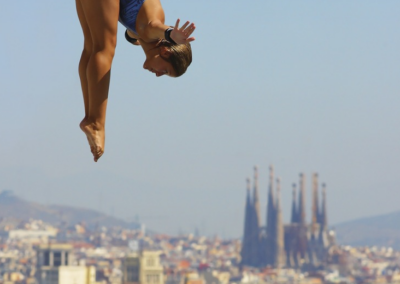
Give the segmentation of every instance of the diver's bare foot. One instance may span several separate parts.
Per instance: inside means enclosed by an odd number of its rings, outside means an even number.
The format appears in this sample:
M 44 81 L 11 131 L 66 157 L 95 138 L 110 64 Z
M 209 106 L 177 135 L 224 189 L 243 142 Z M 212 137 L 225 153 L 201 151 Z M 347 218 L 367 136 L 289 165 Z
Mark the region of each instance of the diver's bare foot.
M 104 151 L 105 139 L 105 133 L 104 126 L 99 126 L 99 125 L 95 123 L 91 123 L 87 120 L 85 119 L 81 122 L 80 127 L 85 134 L 86 134 L 90 147 L 92 153 L 94 158 L 94 161 L 97 162 L 99 158 L 103 155 Z
M 80 126 L 81 130 L 85 133 L 86 136 L 90 147 L 91 147 L 93 143 L 91 143 L 93 142 L 89 140 L 89 137 L 86 132 L 85 126 L 89 124 L 89 123 L 86 117 L 81 121 L 81 122 L 79 126 Z

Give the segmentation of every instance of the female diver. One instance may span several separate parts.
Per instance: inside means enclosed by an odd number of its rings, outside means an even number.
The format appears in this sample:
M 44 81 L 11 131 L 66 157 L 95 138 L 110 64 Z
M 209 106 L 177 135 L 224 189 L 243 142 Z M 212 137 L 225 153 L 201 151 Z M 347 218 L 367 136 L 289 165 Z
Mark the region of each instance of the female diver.
M 179 18 L 173 28 L 164 24 L 165 16 L 160 0 L 76 0 L 77 14 L 84 34 L 84 46 L 79 65 L 79 72 L 85 108 L 85 116 L 80 125 L 81 130 L 86 134 L 95 163 L 104 154 L 105 138 L 105 127 L 106 111 L 109 88 L 111 67 L 115 51 L 117 39 L 117 27 L 119 21 L 127 28 L 125 35 L 126 39 L 133 44 L 141 46 L 146 56 L 143 68 L 153 73 L 158 77 L 165 75 L 176 78 L 184 73 L 192 61 L 190 42 L 195 40 L 191 35 L 195 29 L 195 24 L 188 22 L 179 28 Z

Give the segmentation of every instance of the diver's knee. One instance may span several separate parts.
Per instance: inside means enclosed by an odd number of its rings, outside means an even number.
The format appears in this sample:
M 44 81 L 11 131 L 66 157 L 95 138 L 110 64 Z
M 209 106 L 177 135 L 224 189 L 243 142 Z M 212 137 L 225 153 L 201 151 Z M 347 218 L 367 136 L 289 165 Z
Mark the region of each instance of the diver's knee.
M 92 52 L 92 56 L 99 57 L 103 59 L 112 61 L 114 57 L 115 53 L 115 48 L 104 48 L 100 49 L 94 49 Z
M 84 45 L 83 52 L 88 53 L 86 54 L 90 54 L 92 52 L 93 48 L 93 44 L 91 39 L 85 39 L 84 41 Z
M 114 57 L 116 46 L 117 41 L 116 36 L 109 36 L 106 38 L 98 41 L 94 41 L 92 44 L 92 53 L 96 53 L 100 52 L 108 55 Z

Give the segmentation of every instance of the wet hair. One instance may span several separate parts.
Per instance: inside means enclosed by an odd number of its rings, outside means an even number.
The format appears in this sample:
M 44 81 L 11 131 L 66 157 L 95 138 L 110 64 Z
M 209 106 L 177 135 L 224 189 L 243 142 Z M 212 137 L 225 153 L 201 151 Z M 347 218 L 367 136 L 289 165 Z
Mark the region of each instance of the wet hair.
M 185 73 L 192 61 L 192 54 L 191 47 L 190 43 L 184 44 L 173 44 L 165 40 L 161 40 L 157 45 L 158 48 L 163 46 L 167 48 L 170 53 L 168 58 L 161 56 L 163 59 L 171 64 L 176 74 L 176 77 L 178 77 Z

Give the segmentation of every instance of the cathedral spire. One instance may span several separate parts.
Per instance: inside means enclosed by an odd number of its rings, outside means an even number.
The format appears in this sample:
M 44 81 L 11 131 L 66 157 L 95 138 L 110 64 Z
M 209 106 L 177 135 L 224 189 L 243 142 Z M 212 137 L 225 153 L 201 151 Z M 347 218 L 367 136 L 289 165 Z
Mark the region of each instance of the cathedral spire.
M 296 185 L 294 182 L 292 185 L 292 204 L 291 219 L 291 223 L 297 223 L 297 217 L 296 200 Z
M 305 177 L 303 173 L 300 173 L 300 182 L 299 201 L 299 217 L 299 223 L 304 225 L 306 222 L 305 203 Z
M 269 175 L 269 187 L 268 192 L 267 211 L 267 234 L 271 234 L 273 230 L 273 228 L 275 209 L 274 190 L 273 191 L 274 175 L 274 168 L 272 164 L 269 169 L 270 170 Z
M 258 168 L 256 165 L 254 168 L 254 185 L 253 200 L 253 204 L 255 212 L 255 215 L 257 227 L 261 226 L 260 225 L 260 206 L 259 197 L 258 178 Z
M 307 261 L 308 257 L 307 253 L 308 245 L 307 229 L 308 225 L 306 223 L 305 198 L 306 200 L 305 185 L 305 176 L 302 172 L 300 175 L 300 182 L 299 203 L 299 214 L 298 214 L 300 229 L 298 237 L 298 250 L 300 258 Z
M 244 222 L 244 231 L 242 244 L 241 257 L 242 258 L 241 263 L 243 265 L 249 265 L 251 260 L 250 261 L 251 241 L 251 233 L 252 235 L 251 228 L 251 223 L 252 209 L 250 187 L 251 187 L 249 178 L 247 178 L 246 181 L 247 184 L 246 193 L 245 217 Z
M 314 173 L 312 179 L 313 186 L 312 187 L 312 219 L 311 217 L 312 230 L 315 230 L 317 223 L 319 223 L 320 219 L 319 212 L 319 207 L 318 188 L 318 174 L 316 173 Z
M 274 260 L 274 266 L 279 269 L 283 266 L 285 262 L 284 257 L 284 231 L 282 215 L 281 206 L 281 199 L 280 195 L 281 187 L 280 181 L 281 182 L 280 178 L 277 178 L 276 183 L 277 181 L 277 186 L 276 207 L 276 219 L 275 223 L 276 227 L 275 230 L 276 234 L 275 239 L 275 247 L 274 251 L 275 253 Z
M 273 185 L 274 183 L 274 167 L 271 165 L 269 169 L 269 185 L 268 194 L 267 209 L 266 228 L 267 238 L 266 253 L 265 251 L 266 259 L 266 264 L 270 265 L 274 265 L 274 260 L 275 256 L 274 251 L 275 246 L 276 230 L 275 224 L 276 222 L 276 215 L 274 195 Z
M 272 165 L 270 165 L 269 170 L 269 193 L 271 197 L 271 200 L 273 207 L 275 202 L 274 199 L 274 170 L 274 166 Z
M 258 169 L 255 165 L 254 170 L 254 184 L 253 199 L 252 208 L 251 227 L 250 232 L 251 230 L 251 262 L 253 266 L 258 266 L 260 258 L 259 246 L 260 242 L 260 207 L 259 203 L 258 184 Z
M 322 229 L 326 230 L 328 225 L 327 222 L 327 214 L 326 197 L 326 185 L 324 182 L 322 185 L 322 201 L 321 218 L 321 225 Z

